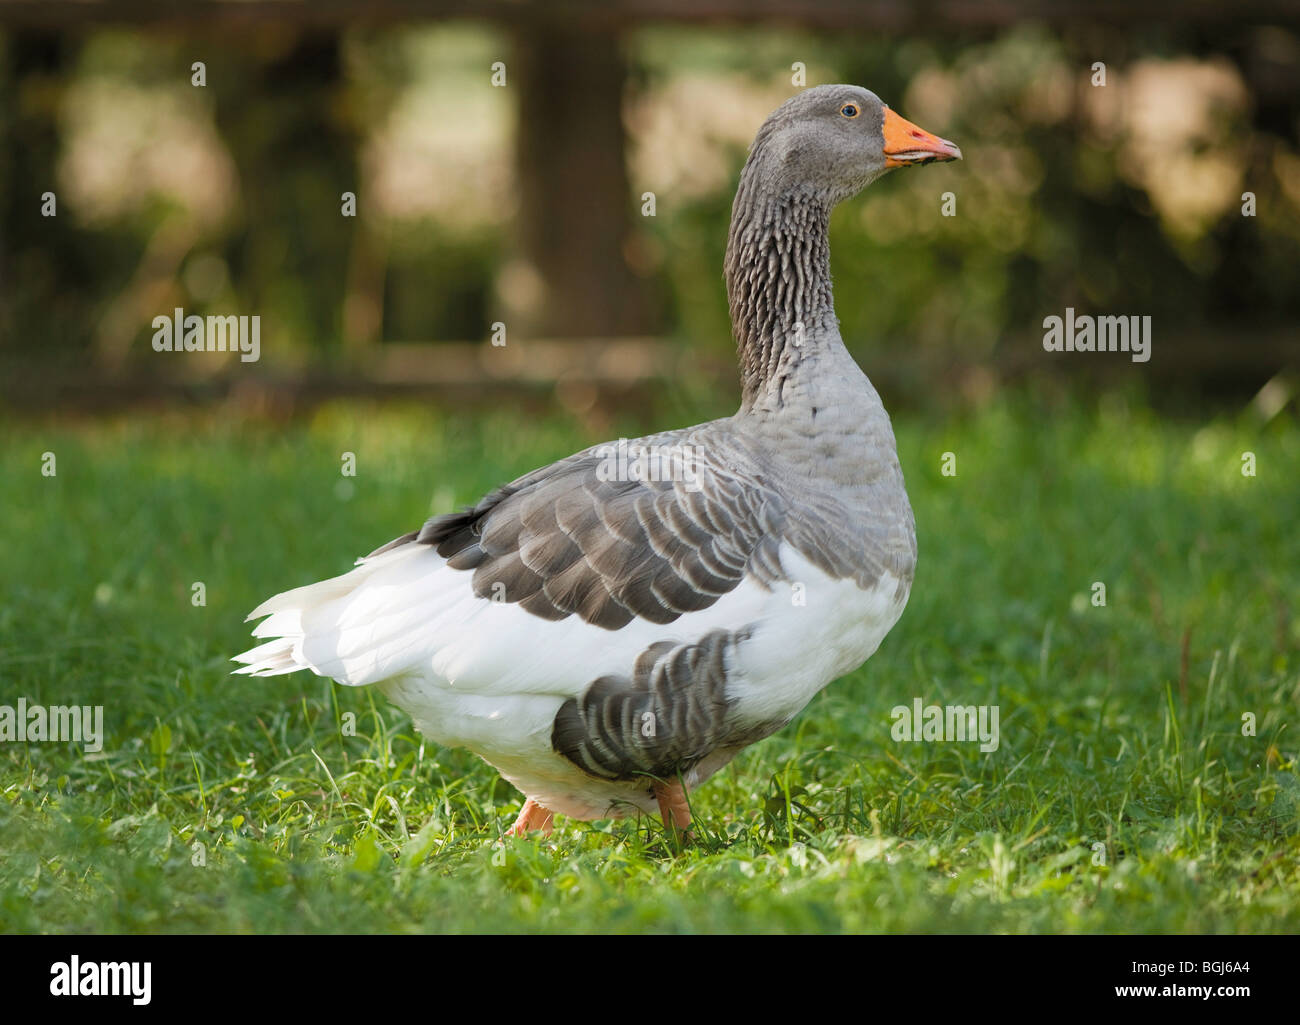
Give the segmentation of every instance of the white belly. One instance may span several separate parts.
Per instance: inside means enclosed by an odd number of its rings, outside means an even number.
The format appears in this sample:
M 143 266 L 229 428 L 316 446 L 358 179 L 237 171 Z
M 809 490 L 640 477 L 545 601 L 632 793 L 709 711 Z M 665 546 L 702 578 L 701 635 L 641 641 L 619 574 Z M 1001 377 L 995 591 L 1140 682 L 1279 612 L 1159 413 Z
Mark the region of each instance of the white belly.
M 863 664 L 901 615 L 909 587 L 888 574 L 868 591 L 847 580 L 833 580 L 787 546 L 781 551 L 781 563 L 792 583 L 777 583 L 771 591 L 748 579 L 705 611 L 686 614 L 668 626 L 637 621 L 618 631 L 606 631 L 573 617 L 557 622 L 541 620 L 514 606 L 497 605 L 472 618 L 478 623 L 412 669 L 379 684 L 388 698 L 411 715 L 420 731 L 438 744 L 467 747 L 496 767 L 508 781 L 552 811 L 582 819 L 613 817 L 657 810 L 647 784 L 595 780 L 551 748 L 553 721 L 563 702 L 584 692 L 594 679 L 609 672 L 628 676 L 638 655 L 657 640 L 691 643 L 712 629 L 749 630 L 729 665 L 726 693 L 738 721 L 758 727 L 790 721 L 826 684 Z M 736 751 L 718 750 L 687 775 L 688 785 L 697 785 L 728 761 Z M 485 665 L 500 669 L 485 677 Z

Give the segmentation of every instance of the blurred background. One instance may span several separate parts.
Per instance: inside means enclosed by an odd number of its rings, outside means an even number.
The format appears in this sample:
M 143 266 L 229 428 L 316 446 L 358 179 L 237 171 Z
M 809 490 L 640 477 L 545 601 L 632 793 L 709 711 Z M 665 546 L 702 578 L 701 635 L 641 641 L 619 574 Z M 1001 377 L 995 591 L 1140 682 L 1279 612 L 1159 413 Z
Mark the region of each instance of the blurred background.
M 669 382 L 684 408 L 730 413 L 738 395 L 721 269 L 732 193 L 749 142 L 765 115 L 804 84 L 851 82 L 868 86 L 910 120 L 963 146 L 965 162 L 891 175 L 835 213 L 831 255 L 844 338 L 893 407 L 986 401 L 1004 387 L 1124 389 L 1171 410 L 1247 401 L 1263 392 L 1274 410 L 1293 394 L 1300 302 L 1300 4 L 1278 0 L 1181 4 L 1026 0 L 980 3 L 617 0 L 607 3 L 441 0 L 298 4 L 271 0 L 0 0 L 0 398 L 11 413 L 69 413 L 164 403 L 229 403 L 278 416 L 338 395 L 419 395 L 450 406 L 483 401 L 555 404 L 599 429 L 611 409 L 655 412 Z M 1042 319 L 1071 305 L 1080 313 L 1152 315 L 1153 359 L 1044 353 Z M 185 313 L 261 316 L 261 361 L 245 364 L 226 354 L 159 355 L 150 346 L 154 316 Z M 495 322 L 506 325 L 506 346 L 489 344 Z M 952 191 L 957 215 L 941 215 L 941 194 Z M 355 216 L 343 216 L 344 193 L 355 194 Z

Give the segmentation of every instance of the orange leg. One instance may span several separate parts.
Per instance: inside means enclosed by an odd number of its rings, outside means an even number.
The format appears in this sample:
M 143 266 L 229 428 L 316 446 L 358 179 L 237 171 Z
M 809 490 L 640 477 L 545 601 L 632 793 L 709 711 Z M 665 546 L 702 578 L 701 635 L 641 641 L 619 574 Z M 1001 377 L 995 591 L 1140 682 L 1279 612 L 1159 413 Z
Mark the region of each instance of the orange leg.
M 653 789 L 658 802 L 661 814 L 665 827 L 671 831 L 681 833 L 683 839 L 689 840 L 691 836 L 689 829 L 691 822 L 691 814 L 684 787 L 680 780 L 674 780 L 670 782 L 656 782 Z
M 507 831 L 506 836 L 522 837 L 531 831 L 540 831 L 545 836 L 549 836 L 553 830 L 553 813 L 529 797 L 525 802 L 518 817 L 513 826 Z

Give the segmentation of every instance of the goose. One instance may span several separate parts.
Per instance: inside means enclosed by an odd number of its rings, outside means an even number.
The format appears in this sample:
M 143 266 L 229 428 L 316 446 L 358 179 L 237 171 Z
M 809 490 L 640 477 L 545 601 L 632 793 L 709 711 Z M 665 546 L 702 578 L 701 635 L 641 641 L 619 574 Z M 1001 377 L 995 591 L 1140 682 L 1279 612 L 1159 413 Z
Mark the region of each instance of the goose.
M 732 210 L 724 273 L 741 372 L 742 402 L 734 416 L 621 443 L 597 445 L 517 478 L 460 512 L 439 515 L 363 557 L 345 574 L 277 594 L 252 611 L 258 645 L 234 657 L 244 674 L 270 676 L 306 670 L 348 686 L 375 686 L 434 743 L 476 752 L 525 796 L 508 836 L 551 832 L 556 813 L 581 820 L 659 814 L 668 833 L 690 838 L 690 793 L 745 748 L 786 726 L 823 687 L 866 662 L 902 614 L 918 558 L 915 527 L 889 417 L 874 387 L 846 350 L 833 309 L 827 227 L 832 209 L 893 168 L 962 158 L 958 147 L 906 121 L 868 90 L 848 84 L 808 88 L 784 103 L 760 126 L 742 170 Z

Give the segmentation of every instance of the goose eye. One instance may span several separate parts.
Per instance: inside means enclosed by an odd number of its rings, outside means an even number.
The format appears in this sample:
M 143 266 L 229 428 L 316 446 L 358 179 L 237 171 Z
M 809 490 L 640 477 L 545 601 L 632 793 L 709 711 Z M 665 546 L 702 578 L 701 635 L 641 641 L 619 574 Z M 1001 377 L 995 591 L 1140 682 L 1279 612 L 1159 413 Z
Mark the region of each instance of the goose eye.
M 859 113 L 859 109 L 855 104 L 849 103 L 840 108 L 840 112 L 844 117 L 852 119 L 857 117 Z

